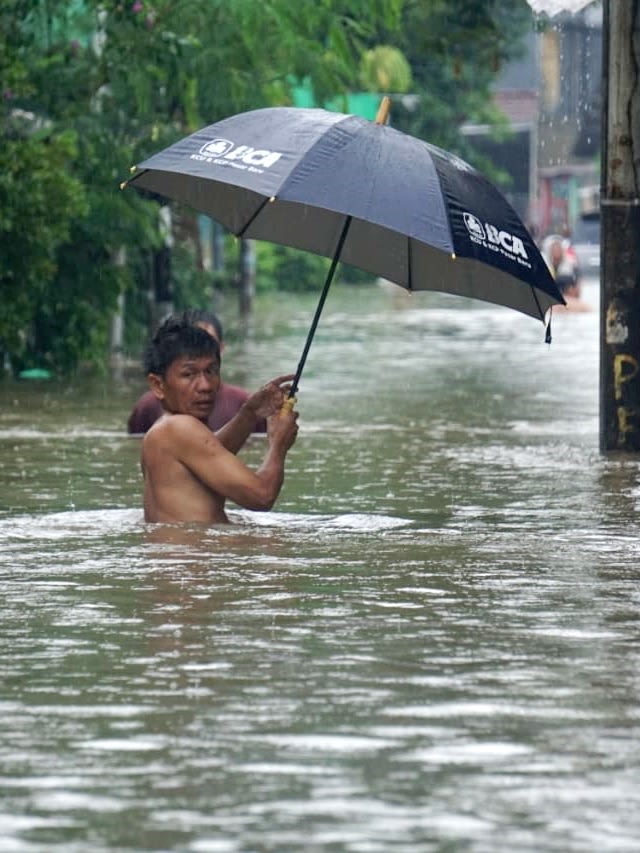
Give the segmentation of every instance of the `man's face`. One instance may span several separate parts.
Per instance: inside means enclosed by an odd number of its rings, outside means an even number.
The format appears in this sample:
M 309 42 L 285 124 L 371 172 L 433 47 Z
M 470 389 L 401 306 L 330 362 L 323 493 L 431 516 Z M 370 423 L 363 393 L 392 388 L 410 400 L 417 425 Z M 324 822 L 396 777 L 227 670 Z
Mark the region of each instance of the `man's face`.
M 189 414 L 205 422 L 212 411 L 220 384 L 220 361 L 214 356 L 195 357 L 183 356 L 175 360 L 168 368 L 164 377 L 153 375 L 150 378 L 152 389 L 156 397 L 162 401 L 164 407 L 171 413 Z

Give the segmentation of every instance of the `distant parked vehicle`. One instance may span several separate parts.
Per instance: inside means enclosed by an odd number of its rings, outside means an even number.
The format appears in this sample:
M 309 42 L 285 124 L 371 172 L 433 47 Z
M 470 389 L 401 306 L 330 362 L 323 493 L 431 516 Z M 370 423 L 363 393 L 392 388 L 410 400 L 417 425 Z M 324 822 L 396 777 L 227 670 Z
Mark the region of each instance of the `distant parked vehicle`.
M 580 273 L 584 277 L 600 276 L 600 213 L 596 212 L 582 215 L 576 222 L 572 237 L 572 247 L 575 253 Z

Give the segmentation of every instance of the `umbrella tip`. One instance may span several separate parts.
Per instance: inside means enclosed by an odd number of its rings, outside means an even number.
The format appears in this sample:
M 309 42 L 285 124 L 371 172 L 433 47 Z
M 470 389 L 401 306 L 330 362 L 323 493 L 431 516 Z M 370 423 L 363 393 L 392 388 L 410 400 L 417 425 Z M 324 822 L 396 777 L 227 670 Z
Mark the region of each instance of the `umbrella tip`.
M 388 96 L 384 96 L 381 101 L 376 117 L 375 122 L 377 124 L 386 124 L 388 119 L 391 103 L 391 98 Z
M 134 172 L 138 169 L 137 165 L 132 165 L 129 170 L 131 174 L 136 173 Z
M 128 183 L 128 181 L 122 181 L 119 185 L 119 189 L 122 190 L 123 190 L 127 187 Z

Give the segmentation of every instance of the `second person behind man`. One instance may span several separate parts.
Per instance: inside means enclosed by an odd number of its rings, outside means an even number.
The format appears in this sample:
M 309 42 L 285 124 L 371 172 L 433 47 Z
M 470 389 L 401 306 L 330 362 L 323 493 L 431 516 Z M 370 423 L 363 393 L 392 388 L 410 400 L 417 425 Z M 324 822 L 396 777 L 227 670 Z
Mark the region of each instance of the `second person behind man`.
M 207 425 L 214 432 L 220 429 L 234 417 L 249 397 L 249 392 L 238 386 L 222 382 L 216 397 L 216 403 L 207 420 Z M 127 426 L 128 433 L 134 435 L 144 435 L 162 415 L 164 411 L 160 401 L 148 390 L 139 398 L 129 416 Z M 223 327 L 218 317 L 212 312 L 202 309 L 191 309 L 183 312 L 180 316 L 183 321 L 198 326 L 208 332 L 218 343 L 222 355 L 224 348 Z M 255 425 L 253 433 L 266 433 L 266 419 L 260 419 Z

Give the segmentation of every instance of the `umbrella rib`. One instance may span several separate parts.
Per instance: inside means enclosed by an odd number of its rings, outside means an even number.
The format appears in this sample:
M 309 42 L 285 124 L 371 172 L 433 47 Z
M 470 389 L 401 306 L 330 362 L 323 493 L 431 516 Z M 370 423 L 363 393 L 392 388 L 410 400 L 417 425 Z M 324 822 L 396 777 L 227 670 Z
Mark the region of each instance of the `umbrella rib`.
M 265 198 L 262 202 L 250 217 L 242 228 L 235 236 L 239 238 L 242 238 L 248 229 L 259 215 L 268 203 L 275 200 L 274 196 L 269 198 Z
M 533 296 L 540 316 L 540 320 L 544 322 L 544 313 L 541 308 L 539 300 L 534 286 L 530 284 L 531 291 Z
M 549 314 L 549 318 L 546 326 L 545 335 L 545 342 L 550 345 L 552 340 L 551 330 L 551 326 L 552 306 Z M 541 308 L 539 300 L 537 294 L 533 285 L 530 285 L 540 316 L 541 321 L 544 322 L 544 314 Z
M 408 237 L 408 250 L 407 254 L 408 258 L 408 281 L 407 288 L 409 291 L 413 291 L 412 270 L 412 242 L 410 237 Z

